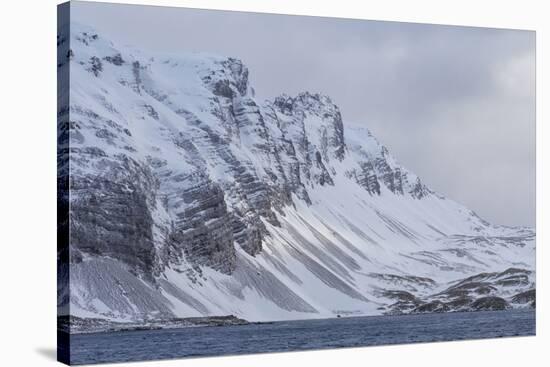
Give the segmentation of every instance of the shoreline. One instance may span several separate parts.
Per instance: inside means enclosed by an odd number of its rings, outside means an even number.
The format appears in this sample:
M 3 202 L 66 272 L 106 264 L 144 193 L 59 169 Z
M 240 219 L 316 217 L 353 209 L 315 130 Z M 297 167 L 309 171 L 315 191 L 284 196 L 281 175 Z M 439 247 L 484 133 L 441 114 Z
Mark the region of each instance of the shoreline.
M 536 312 L 536 307 L 519 307 L 503 310 L 455 310 L 443 312 L 432 312 L 372 315 L 341 316 L 318 318 L 297 319 L 269 321 L 250 321 L 239 318 L 233 315 L 180 318 L 176 318 L 163 320 L 153 320 L 146 322 L 123 322 L 92 318 L 84 318 L 73 316 L 70 317 L 73 323 L 68 322 L 69 317 L 65 316 L 58 317 L 58 327 L 57 331 L 63 333 L 70 335 L 96 334 L 141 331 L 166 330 L 173 329 L 204 328 L 230 326 L 263 325 L 267 325 L 276 323 L 313 321 L 346 319 L 369 318 L 392 317 L 430 315 L 438 315 L 468 313 L 484 313 L 517 311 L 532 312 Z M 74 327 L 77 331 L 71 331 Z M 65 319 L 60 321 L 60 318 Z
M 177 318 L 154 320 L 126 322 L 120 321 L 114 321 L 96 318 L 86 318 L 65 315 L 58 317 L 58 332 L 62 332 L 71 335 L 123 332 L 132 331 L 164 330 L 169 329 L 180 329 L 200 327 L 210 327 L 233 326 L 255 324 L 255 322 L 251 322 L 237 317 L 233 315 Z

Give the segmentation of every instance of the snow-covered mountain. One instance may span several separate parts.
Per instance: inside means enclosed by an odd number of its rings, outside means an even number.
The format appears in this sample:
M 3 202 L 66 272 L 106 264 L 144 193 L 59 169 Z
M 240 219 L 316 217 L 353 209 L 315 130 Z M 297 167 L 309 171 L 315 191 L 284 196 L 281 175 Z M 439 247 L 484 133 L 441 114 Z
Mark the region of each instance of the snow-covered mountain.
M 251 321 L 332 317 L 339 315 L 370 315 L 388 313 L 483 309 L 534 305 L 535 231 L 529 228 L 513 228 L 490 224 L 463 206 L 430 190 L 419 177 L 402 166 L 367 129 L 368 121 L 348 123 L 328 96 L 308 92 L 264 102 L 256 100 L 246 66 L 238 59 L 200 54 L 154 55 L 116 45 L 92 29 L 74 23 L 58 36 L 58 68 L 62 76 L 70 69 L 70 90 L 60 91 L 60 101 L 68 93 L 69 105 L 59 104 L 59 207 L 69 207 L 69 215 L 59 221 L 60 233 L 70 231 L 67 245 L 59 252 L 60 266 L 59 308 L 70 308 L 70 315 L 118 320 L 134 320 L 231 314 Z

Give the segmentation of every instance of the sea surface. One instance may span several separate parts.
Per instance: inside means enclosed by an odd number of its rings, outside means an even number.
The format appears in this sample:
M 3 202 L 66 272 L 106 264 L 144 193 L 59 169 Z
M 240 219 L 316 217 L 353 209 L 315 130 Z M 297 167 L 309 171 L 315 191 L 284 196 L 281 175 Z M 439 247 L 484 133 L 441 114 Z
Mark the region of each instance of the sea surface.
M 535 312 L 531 310 L 515 310 L 509 311 L 427 314 L 414 315 L 361 317 L 291 321 L 237 326 L 203 327 L 191 328 L 71 335 L 71 364 L 83 364 L 163 359 L 190 357 L 227 355 L 305 350 L 425 342 L 535 335 Z

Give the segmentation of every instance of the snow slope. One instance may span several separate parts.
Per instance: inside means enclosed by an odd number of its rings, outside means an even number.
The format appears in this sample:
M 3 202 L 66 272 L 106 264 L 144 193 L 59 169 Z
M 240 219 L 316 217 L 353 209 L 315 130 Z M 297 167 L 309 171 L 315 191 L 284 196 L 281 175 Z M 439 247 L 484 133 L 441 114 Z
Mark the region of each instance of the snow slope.
M 68 174 L 68 186 L 61 186 L 60 200 L 71 206 L 68 221 L 59 224 L 70 231 L 69 247 L 58 256 L 69 259 L 69 265 L 60 267 L 60 276 L 68 280 L 70 290 L 60 287 L 59 307 L 69 306 L 71 315 L 123 321 L 231 314 L 252 321 L 333 317 L 337 315 L 369 315 L 385 313 L 475 309 L 524 306 L 529 302 L 516 295 L 535 288 L 535 230 L 490 224 L 463 206 L 430 190 L 415 174 L 402 167 L 361 122 L 347 123 L 334 103 L 326 96 L 306 92 L 294 97 L 283 95 L 272 101 L 257 102 L 248 81 L 248 68 L 238 59 L 201 54 L 151 55 L 131 48 L 117 46 L 89 27 L 72 23 L 71 32 L 59 35 L 59 69 L 70 68 L 70 106 L 59 107 L 59 127 L 60 155 L 60 183 Z M 497 297 L 505 303 L 489 302 Z

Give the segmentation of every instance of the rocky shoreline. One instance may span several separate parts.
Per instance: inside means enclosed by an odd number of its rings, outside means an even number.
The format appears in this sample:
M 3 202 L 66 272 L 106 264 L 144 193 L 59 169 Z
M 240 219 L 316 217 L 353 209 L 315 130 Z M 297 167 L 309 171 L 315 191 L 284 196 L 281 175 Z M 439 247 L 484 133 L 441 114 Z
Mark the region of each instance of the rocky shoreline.
M 84 318 L 73 316 L 58 316 L 58 330 L 64 332 L 71 334 L 84 334 L 110 332 L 148 330 L 155 330 L 194 327 L 224 326 L 248 325 L 253 323 L 237 317 L 233 315 L 215 316 L 200 317 L 176 318 L 161 320 L 150 320 L 127 322 L 121 322 L 95 318 Z
M 73 335 L 78 334 L 86 334 L 116 332 L 148 330 L 178 329 L 182 328 L 201 327 L 239 326 L 246 325 L 270 324 L 274 322 L 251 322 L 232 315 L 217 316 L 177 318 L 162 320 L 152 320 L 128 322 L 120 322 L 96 318 L 84 318 L 73 316 L 58 316 L 58 331 Z M 390 311 L 382 314 L 369 316 L 361 315 L 347 316 L 338 314 L 333 318 L 396 316 L 402 316 L 432 313 L 464 313 L 486 311 L 505 311 L 523 309 L 536 310 L 534 291 L 524 292 L 529 301 L 524 303 L 519 307 L 512 307 L 503 300 L 506 305 L 501 307 L 502 302 L 497 302 L 492 299 L 500 297 L 484 297 L 476 301 L 473 306 L 452 308 L 441 302 L 433 301 L 411 310 L 401 310 L 394 308 Z M 427 307 L 439 303 L 444 307 Z

